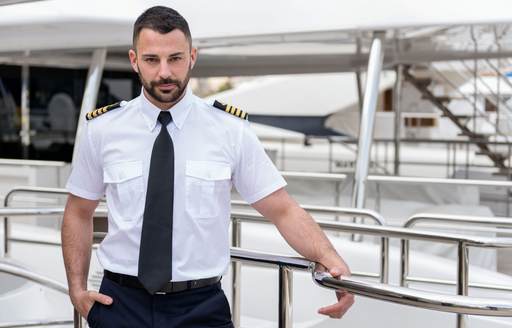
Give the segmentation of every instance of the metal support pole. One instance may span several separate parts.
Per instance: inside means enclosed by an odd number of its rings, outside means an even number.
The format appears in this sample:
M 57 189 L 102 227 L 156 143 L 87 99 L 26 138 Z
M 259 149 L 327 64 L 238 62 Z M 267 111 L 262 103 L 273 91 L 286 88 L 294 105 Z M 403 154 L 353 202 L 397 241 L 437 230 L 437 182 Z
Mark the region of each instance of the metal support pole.
M 29 158 L 30 136 L 30 76 L 30 71 L 29 64 L 26 63 L 22 65 L 21 80 L 22 80 L 21 91 L 21 129 L 20 133 L 23 155 L 24 160 Z M 25 53 L 25 57 L 27 57 L 29 53 Z
M 457 259 L 458 263 L 457 268 L 457 295 L 468 296 L 468 249 L 463 242 L 458 242 L 458 254 Z M 466 328 L 466 316 L 461 314 L 457 314 L 457 328 Z
M 278 328 L 292 328 L 292 296 L 293 274 L 292 270 L 284 266 L 279 265 L 279 319 Z
M 233 323 L 235 328 L 239 328 L 241 323 L 240 322 L 240 318 L 241 314 L 240 309 L 240 298 L 241 276 L 241 264 L 238 260 L 232 263 L 232 317 Z M 234 218 L 232 221 L 232 247 L 241 247 L 241 220 Z
M 381 281 L 382 283 L 387 284 L 389 279 L 389 238 L 385 237 L 382 237 L 381 240 L 381 269 L 380 267 Z
M 78 148 L 81 129 L 84 123 L 86 113 L 95 109 L 96 105 L 98 92 L 106 59 L 107 51 L 105 48 L 94 50 L 88 73 L 85 89 L 83 96 L 75 140 L 73 154 L 73 161 L 74 161 Z
M 357 89 L 358 99 L 359 117 L 360 121 L 362 116 L 363 100 L 362 80 L 361 78 L 361 69 L 357 68 L 356 72 L 355 70 L 356 78 Z M 359 57 L 361 54 L 361 39 L 359 36 L 356 41 L 356 52 Z
M 379 92 L 380 75 L 381 75 L 383 59 L 382 42 L 379 38 L 374 38 L 370 52 L 364 98 L 362 118 L 360 124 L 357 161 L 354 179 L 354 184 L 352 198 L 352 207 L 360 209 L 364 208 L 365 202 L 366 185 L 370 161 L 370 154 L 372 142 L 377 103 Z M 352 239 L 359 239 L 355 235 Z M 353 221 L 357 222 L 356 217 Z
M 74 310 L 74 323 L 73 327 L 76 328 L 81 328 L 85 327 L 83 323 L 82 317 L 81 316 L 75 308 Z
M 400 159 L 400 149 L 401 127 L 401 104 L 403 72 L 403 66 L 399 64 L 396 68 L 396 79 L 393 91 L 393 105 L 395 117 L 394 124 L 394 175 L 399 175 Z
M 409 274 L 409 241 L 405 239 L 401 239 L 401 248 L 400 269 L 400 286 L 404 287 L 408 287 L 407 278 Z
M 9 242 L 10 226 L 9 219 L 8 217 L 4 217 L 4 240 L 4 250 L 3 248 L 4 253 L 4 257 L 8 257 L 9 255 Z

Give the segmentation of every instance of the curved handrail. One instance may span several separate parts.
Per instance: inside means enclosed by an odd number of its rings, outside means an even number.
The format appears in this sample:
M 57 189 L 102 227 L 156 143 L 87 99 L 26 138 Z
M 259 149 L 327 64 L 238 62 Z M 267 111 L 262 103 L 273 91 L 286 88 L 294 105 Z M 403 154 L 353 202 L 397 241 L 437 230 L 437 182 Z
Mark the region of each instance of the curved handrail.
M 383 237 L 389 237 L 409 239 L 438 241 L 448 243 L 455 243 L 462 242 L 468 246 L 499 248 L 512 247 L 512 238 L 499 238 L 472 236 L 450 233 L 442 233 L 423 230 L 411 229 L 396 227 L 367 225 L 330 221 L 324 221 L 318 220 L 316 222 L 325 228 L 333 230 L 338 229 L 348 232 L 361 233 Z M 64 214 L 64 208 L 0 208 L 0 215 L 5 216 L 43 215 Z M 268 222 L 261 215 L 247 212 L 239 212 L 233 211 L 231 215 L 237 219 L 249 222 Z M 107 209 L 96 209 L 95 214 L 107 215 Z M 351 209 L 354 211 L 350 214 L 364 213 L 366 210 Z
M 512 317 L 512 301 L 507 299 L 480 298 L 429 292 L 408 288 L 393 286 L 386 284 L 369 282 L 346 277 L 339 279 L 334 278 L 327 273 L 316 271 L 316 264 L 303 258 L 255 251 L 236 248 L 231 248 L 231 259 L 236 260 L 255 263 L 259 265 L 275 265 L 297 270 L 310 270 L 314 281 L 320 286 L 335 290 L 345 290 L 354 294 L 403 305 L 412 306 L 438 311 L 462 314 Z
M 0 328 L 11 328 L 32 327 L 51 326 L 64 325 L 69 325 L 74 323 L 74 321 L 73 320 L 65 319 L 60 319 L 52 320 L 40 319 L 42 320 L 38 320 L 11 322 L 0 323 Z
M 4 200 L 4 207 L 8 207 L 8 206 L 10 199 L 14 193 L 23 192 L 45 193 L 54 194 L 65 195 L 68 193 L 66 189 L 61 188 L 39 187 L 17 186 L 15 186 L 6 193 Z
M 477 225 L 481 225 L 505 228 L 512 228 L 512 219 L 503 217 L 484 217 L 478 216 L 456 215 L 447 214 L 425 213 L 417 213 L 406 220 L 403 225 L 404 228 L 411 228 L 417 224 L 421 222 L 457 223 L 461 223 Z
M 27 207 L 21 208 L 14 208 L 8 207 L 10 208 L 0 208 L 0 216 L 16 216 L 39 215 L 60 215 L 64 214 L 64 207 L 37 207 L 31 208 Z M 108 215 L 107 209 L 103 208 L 97 208 L 94 213 L 96 215 Z
M 342 289 L 354 294 L 408 306 L 413 306 L 425 309 L 461 314 L 492 316 L 497 316 L 512 317 L 512 301 L 503 299 L 479 298 L 466 296 L 452 295 L 422 291 L 414 289 L 357 280 L 348 277 L 344 277 L 337 279 L 324 272 L 313 272 L 313 278 L 318 285 L 333 289 Z
M 404 228 L 412 228 L 417 224 L 426 222 L 449 223 L 460 223 L 472 225 L 489 226 L 508 228 L 512 228 L 512 221 L 510 218 L 496 217 L 484 217 L 460 215 L 455 215 L 428 213 L 419 213 L 412 216 L 405 221 L 403 225 Z M 456 284 L 452 281 L 441 281 L 441 280 L 409 276 L 409 254 L 410 244 L 409 240 L 402 239 L 401 242 L 401 250 L 400 263 L 401 267 L 400 278 L 400 286 L 407 286 L 407 282 L 416 282 L 439 283 L 449 285 Z M 468 287 L 475 287 L 491 289 L 512 290 L 512 287 L 498 285 L 468 283 Z
M 4 261 L 0 261 L 0 271 L 14 276 L 20 277 L 39 284 L 61 293 L 68 294 L 68 289 L 66 285 L 59 282 L 50 278 L 46 277 L 36 273 L 12 264 L 7 263 Z
M 462 242 L 468 246 L 498 248 L 505 248 L 512 247 L 512 238 L 500 238 L 472 236 L 461 234 L 438 232 L 434 232 L 426 230 L 410 229 L 398 227 L 369 225 L 330 221 L 324 221 L 318 220 L 317 223 L 326 229 L 338 229 L 350 233 L 357 233 L 385 237 L 420 240 L 435 241 L 446 243 L 457 243 Z M 245 212 L 232 212 L 232 215 L 238 219 L 249 222 L 267 222 L 261 215 Z
M 325 213 L 348 216 L 363 216 L 367 218 L 371 219 L 376 223 L 382 226 L 386 225 L 386 221 L 384 217 L 379 213 L 373 210 L 369 209 L 360 209 L 345 207 L 329 206 L 309 205 L 305 205 L 301 204 L 300 207 L 307 211 L 310 211 L 320 213 Z M 232 205 L 241 206 L 245 206 L 250 207 L 250 205 L 244 201 L 238 200 L 232 200 L 231 203 Z

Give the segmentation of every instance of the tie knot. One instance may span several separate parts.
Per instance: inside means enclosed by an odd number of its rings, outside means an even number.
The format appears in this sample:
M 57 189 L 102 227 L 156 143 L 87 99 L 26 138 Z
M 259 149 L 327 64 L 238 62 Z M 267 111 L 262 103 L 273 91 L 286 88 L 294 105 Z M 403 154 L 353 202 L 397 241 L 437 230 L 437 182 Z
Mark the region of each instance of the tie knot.
M 172 117 L 171 114 L 167 111 L 162 111 L 159 113 L 158 120 L 162 125 L 162 126 L 166 126 L 172 121 Z

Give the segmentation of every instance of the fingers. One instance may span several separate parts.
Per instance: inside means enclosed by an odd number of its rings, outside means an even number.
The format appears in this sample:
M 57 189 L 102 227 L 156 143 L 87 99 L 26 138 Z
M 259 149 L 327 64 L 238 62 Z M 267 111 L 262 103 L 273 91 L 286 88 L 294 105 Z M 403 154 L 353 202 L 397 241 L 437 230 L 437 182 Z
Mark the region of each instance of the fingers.
M 341 318 L 348 310 L 352 306 L 354 302 L 354 295 L 347 293 L 341 294 L 343 293 L 337 293 L 338 297 L 340 297 L 338 302 L 329 306 L 323 307 L 318 310 L 318 313 L 328 316 L 332 318 Z
M 113 300 L 112 298 L 104 294 L 99 293 L 94 291 L 89 291 L 88 294 L 90 299 L 94 301 L 96 301 L 105 305 L 109 305 L 112 304 Z
M 341 276 L 349 276 L 351 275 L 350 270 L 346 267 L 332 267 L 329 271 L 329 272 L 333 277 L 337 278 Z

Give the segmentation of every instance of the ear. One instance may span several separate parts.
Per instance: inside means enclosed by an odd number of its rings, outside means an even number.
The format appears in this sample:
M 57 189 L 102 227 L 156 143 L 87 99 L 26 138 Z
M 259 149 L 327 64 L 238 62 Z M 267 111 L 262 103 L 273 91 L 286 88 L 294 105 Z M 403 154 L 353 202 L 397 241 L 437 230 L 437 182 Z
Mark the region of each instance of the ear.
M 131 65 L 133 70 L 137 73 L 139 73 L 138 70 L 137 59 L 137 55 L 135 50 L 134 49 L 130 49 L 128 53 L 130 62 Z
M 193 69 L 196 61 L 197 59 L 197 48 L 193 47 L 191 50 L 191 58 L 190 69 Z

